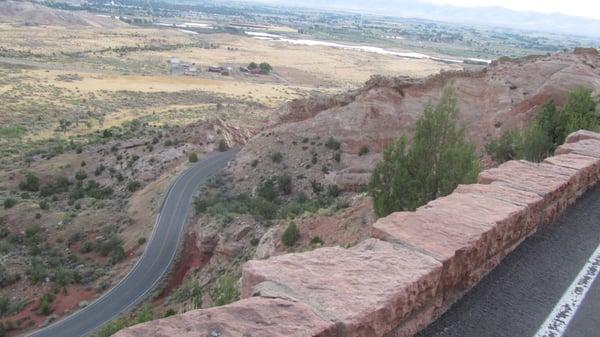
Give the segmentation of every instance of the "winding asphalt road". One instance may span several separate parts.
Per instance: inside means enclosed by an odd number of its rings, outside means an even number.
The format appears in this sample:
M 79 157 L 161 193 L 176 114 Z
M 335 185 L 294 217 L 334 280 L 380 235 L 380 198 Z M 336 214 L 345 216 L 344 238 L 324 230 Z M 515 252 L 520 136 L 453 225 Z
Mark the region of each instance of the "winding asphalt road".
M 86 307 L 61 320 L 33 333 L 31 336 L 40 337 L 78 337 L 87 335 L 138 304 L 154 290 L 169 270 L 171 265 L 175 259 L 186 228 L 187 217 L 193 196 L 198 187 L 227 164 L 236 154 L 238 150 L 230 150 L 225 152 L 217 152 L 209 154 L 201 161 L 178 177 L 169 189 L 163 201 L 155 226 L 142 256 L 129 273 L 115 286 L 99 298 Z
M 458 301 L 443 315 L 420 333 L 416 337 L 600 337 L 600 277 L 596 277 L 600 266 L 600 185 L 586 194 L 565 212 L 559 220 L 539 231 L 524 242 L 506 258 L 477 285 Z M 576 286 L 574 293 L 583 299 L 580 303 L 562 302 L 572 285 Z M 549 326 L 558 328 L 544 329 Z M 556 308 L 560 309 L 556 315 Z

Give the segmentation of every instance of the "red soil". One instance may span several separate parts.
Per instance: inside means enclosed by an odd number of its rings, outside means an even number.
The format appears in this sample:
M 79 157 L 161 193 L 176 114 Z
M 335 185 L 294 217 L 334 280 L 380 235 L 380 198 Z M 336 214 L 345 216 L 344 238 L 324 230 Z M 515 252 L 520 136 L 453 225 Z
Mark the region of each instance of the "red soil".
M 169 277 L 167 284 L 161 294 L 157 299 L 157 301 L 162 299 L 170 294 L 175 289 L 180 286 L 190 270 L 196 269 L 202 267 L 208 263 L 211 257 L 210 255 L 203 254 L 198 247 L 196 243 L 197 241 L 196 233 L 187 233 L 185 237 L 184 243 L 180 259 L 174 268 Z
M 56 294 L 52 306 L 53 310 L 52 314 L 61 317 L 78 309 L 80 301 L 91 300 L 94 296 L 96 292 L 92 289 L 86 289 L 85 287 L 76 285 L 68 285 L 66 295 L 62 290 Z M 17 314 L 7 317 L 2 321 L 6 322 L 11 321 L 15 327 L 21 322 L 19 329 L 11 330 L 7 336 L 15 336 L 20 334 L 29 329 L 40 327 L 46 320 L 48 316 L 42 315 L 39 311 L 39 300 L 34 300 L 26 306 Z

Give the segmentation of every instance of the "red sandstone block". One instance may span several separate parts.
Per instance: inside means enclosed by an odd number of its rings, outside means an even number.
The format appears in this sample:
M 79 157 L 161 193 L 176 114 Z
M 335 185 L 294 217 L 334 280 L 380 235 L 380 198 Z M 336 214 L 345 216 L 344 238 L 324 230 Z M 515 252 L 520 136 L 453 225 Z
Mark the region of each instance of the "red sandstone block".
M 466 193 L 490 197 L 517 205 L 525 207 L 526 217 L 526 222 L 520 235 L 523 238 L 529 235 L 535 231 L 540 223 L 544 207 L 544 199 L 535 193 L 515 189 L 501 183 L 495 182 L 491 184 L 478 184 L 460 185 L 455 189 L 454 193 Z
M 586 130 L 580 130 L 574 132 L 567 136 L 565 143 L 573 143 L 578 142 L 581 140 L 589 139 L 593 139 L 600 140 L 600 133 L 598 133 Z
M 430 210 L 419 209 L 415 212 L 398 212 L 378 220 L 373 226 L 372 236 L 384 240 L 401 244 L 423 252 L 436 258 L 443 266 L 440 284 L 440 292 L 446 302 L 468 287 L 467 282 L 471 270 L 475 269 L 486 260 L 487 253 L 495 234 L 492 223 L 475 224 L 470 220 Z
M 511 246 L 522 238 L 522 232 L 527 226 L 527 208 L 522 205 L 517 205 L 513 203 L 502 201 L 494 197 L 480 194 L 460 193 L 452 193 L 454 194 L 439 198 L 430 202 L 421 208 L 435 212 L 439 212 L 452 217 L 456 219 L 460 219 L 464 222 L 469 221 L 474 224 L 479 226 L 492 224 L 493 230 L 491 240 L 485 258 L 490 258 L 503 251 L 507 247 Z
M 434 309 L 441 305 L 441 299 L 436 295 L 441 273 L 441 264 L 432 257 L 398 245 L 373 239 L 369 239 L 350 249 L 335 247 L 322 248 L 308 252 L 282 255 L 263 260 L 248 261 L 243 267 L 241 291 L 243 298 L 255 295 L 271 297 L 292 298 L 308 305 L 322 317 L 338 323 L 338 329 L 344 336 L 357 337 L 382 336 L 393 331 L 398 336 L 410 336 L 426 325 L 433 317 Z M 410 318 L 410 322 L 403 322 Z
M 545 223 L 552 222 L 560 212 L 562 212 L 572 197 L 576 180 L 574 176 L 565 175 L 543 167 L 538 164 L 534 164 L 522 161 L 509 161 L 497 167 L 481 172 L 478 179 L 478 183 L 487 184 L 494 182 L 501 183 L 515 189 L 536 193 L 544 199 L 544 213 L 542 217 Z
M 600 158 L 591 157 L 570 153 L 572 154 L 563 154 L 550 157 L 545 159 L 544 163 L 577 170 L 580 179 L 579 194 L 583 193 L 584 191 L 593 186 L 600 180 Z
M 584 139 L 574 143 L 566 143 L 559 146 L 555 151 L 555 155 L 566 154 L 570 153 L 582 155 L 596 158 L 600 158 L 600 140 L 594 139 Z
M 307 305 L 297 302 L 280 299 L 271 299 L 255 297 L 239 301 L 225 306 L 207 309 L 190 311 L 183 314 L 149 322 L 128 328 L 117 333 L 115 337 L 170 337 L 174 336 L 183 337 L 212 336 L 259 336 L 282 337 L 336 337 L 336 328 L 334 323 L 318 317 Z

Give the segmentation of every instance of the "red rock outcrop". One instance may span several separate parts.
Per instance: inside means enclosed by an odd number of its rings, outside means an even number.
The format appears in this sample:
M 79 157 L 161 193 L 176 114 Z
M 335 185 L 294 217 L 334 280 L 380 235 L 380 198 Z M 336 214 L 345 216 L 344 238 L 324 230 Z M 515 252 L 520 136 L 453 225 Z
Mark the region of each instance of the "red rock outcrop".
M 309 252 L 281 255 L 262 260 L 254 260 L 244 264 L 241 286 L 243 300 L 223 307 L 194 311 L 174 317 L 151 322 L 124 330 L 116 335 L 122 337 L 145 336 L 187 336 L 208 335 L 214 331 L 219 336 L 356 336 L 367 337 L 394 336 L 407 337 L 413 335 L 439 315 L 470 287 L 480 280 L 523 240 L 543 225 L 553 220 L 580 195 L 600 181 L 600 133 L 578 132 L 569 136 L 566 143 L 559 148 L 556 155 L 536 164 L 523 161 L 512 161 L 481 173 L 477 184 L 459 186 L 451 195 L 434 200 L 413 212 L 398 212 L 378 220 L 373 226 L 373 237 L 349 249 L 337 247 L 320 248 Z
M 471 140 L 481 149 L 491 137 L 497 137 L 507 130 L 522 127 L 527 124 L 543 104 L 553 99 L 560 106 L 570 90 L 582 86 L 588 87 L 600 93 L 600 57 L 596 52 L 576 51 L 495 62 L 481 71 L 458 71 L 446 72 L 419 80 L 402 77 L 394 78 L 375 76 L 361 88 L 348 93 L 329 97 L 298 100 L 285 105 L 274 113 L 268 131 L 252 139 L 238 156 L 237 162 L 232 169 L 236 176 L 252 178 L 267 175 L 273 165 L 253 169 L 250 165 L 254 160 L 264 158 L 268 152 L 282 152 L 291 158 L 307 156 L 302 144 L 290 145 L 290 141 L 300 137 L 327 139 L 332 136 L 341 142 L 341 162 L 324 178 L 350 190 L 366 183 L 368 174 L 379 157 L 377 156 L 385 146 L 402 135 L 412 135 L 415 123 L 427 104 L 435 102 L 446 84 L 453 83 L 457 90 L 461 122 Z M 290 173 L 303 175 L 313 179 L 324 180 L 320 173 L 321 165 L 314 165 L 309 169 Z M 369 156 L 357 156 L 363 147 L 369 149 Z M 247 184 L 251 186 L 257 181 L 251 181 Z M 247 173 L 257 170 L 256 175 Z M 289 168 L 296 165 L 290 161 Z M 312 176 L 311 171 L 319 173 Z

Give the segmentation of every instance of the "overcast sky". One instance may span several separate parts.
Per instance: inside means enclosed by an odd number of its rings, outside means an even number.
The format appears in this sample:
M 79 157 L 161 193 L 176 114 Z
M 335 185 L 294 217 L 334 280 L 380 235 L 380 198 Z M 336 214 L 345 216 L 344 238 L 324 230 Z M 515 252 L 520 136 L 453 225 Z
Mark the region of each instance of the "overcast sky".
M 547 13 L 558 12 L 563 14 L 600 19 L 600 0 L 424 0 L 432 3 L 471 7 L 498 6 L 521 11 L 533 11 Z

